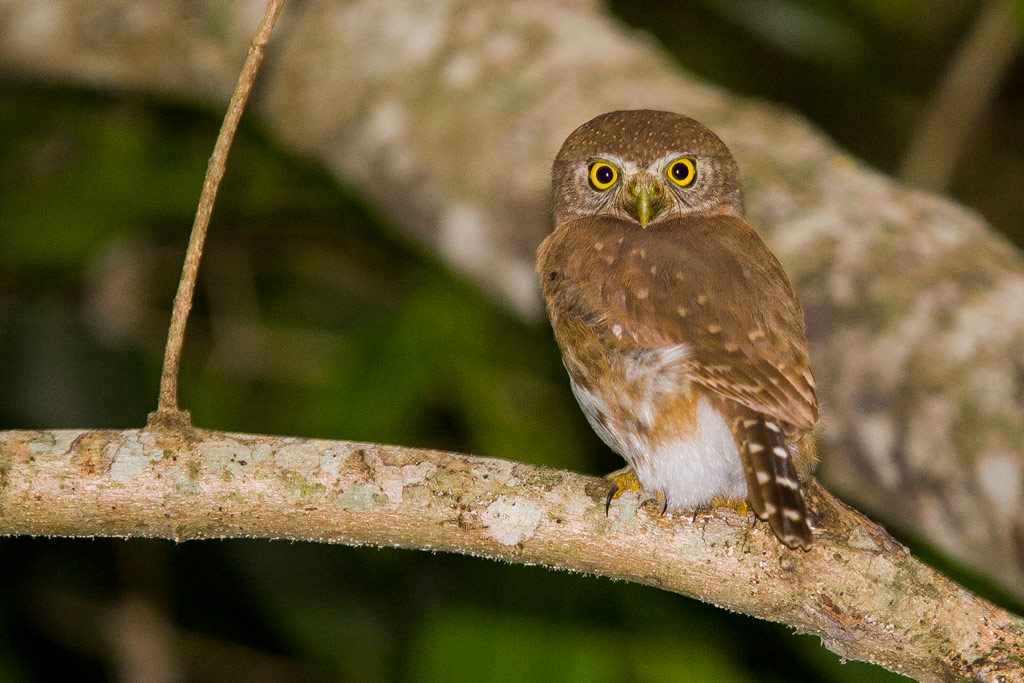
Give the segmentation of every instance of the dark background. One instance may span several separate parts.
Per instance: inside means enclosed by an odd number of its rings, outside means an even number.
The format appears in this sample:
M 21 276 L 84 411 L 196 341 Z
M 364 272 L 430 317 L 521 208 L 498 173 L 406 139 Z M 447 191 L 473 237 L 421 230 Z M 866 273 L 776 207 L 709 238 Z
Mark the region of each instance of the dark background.
M 191 542 L 0 538 L 0 681 L 104 680 L 123 676 L 127 635 L 173 644 L 168 665 L 185 680 L 500 681 L 880 681 L 898 678 L 866 663 L 842 664 L 814 638 L 650 588 L 455 556 L 257 540 Z M 527 324 L 476 291 L 432 255 L 402 240 L 386 221 L 318 167 L 288 155 L 249 120 L 235 143 L 216 208 L 185 349 L 180 399 L 198 425 L 213 429 L 385 442 L 470 452 L 601 474 L 621 463 L 592 434 L 575 405 L 547 323 Z M 0 78 L 0 428 L 139 427 L 154 407 L 166 328 L 188 232 L 221 113 L 179 102 L 10 80 Z M 682 4 L 621 1 L 612 7 L 625 23 L 652 31 L 686 68 L 734 91 L 780 102 L 803 113 L 853 153 L 894 175 L 933 94 L 979 13 L 980 3 L 937 1 L 702 0 Z M 1024 68 L 1019 55 L 1007 71 L 957 162 L 949 193 L 977 209 L 1018 244 L 1024 240 Z M 917 552 L 980 592 L 1018 610 L 1004 597 L 905 536 Z

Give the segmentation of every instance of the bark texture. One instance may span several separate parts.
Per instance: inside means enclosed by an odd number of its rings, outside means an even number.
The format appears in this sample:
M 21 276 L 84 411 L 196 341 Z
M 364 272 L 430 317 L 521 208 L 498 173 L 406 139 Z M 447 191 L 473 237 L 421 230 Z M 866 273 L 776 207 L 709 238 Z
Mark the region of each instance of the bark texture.
M 728 95 L 685 74 L 651 40 L 623 28 L 590 2 L 361 1 L 296 3 L 285 10 L 269 54 L 256 110 L 271 131 L 293 150 L 320 160 L 389 216 L 395 224 L 525 316 L 540 310 L 532 264 L 534 249 L 547 230 L 548 167 L 561 140 L 579 123 L 610 109 L 650 107 L 684 112 L 710 125 L 731 146 L 743 170 L 748 214 L 789 271 L 808 313 L 812 363 L 820 388 L 826 448 L 824 476 L 832 488 L 877 515 L 921 536 L 1023 596 L 1024 586 L 1024 259 L 976 215 L 941 198 L 906 189 L 850 158 L 803 120 L 770 106 Z M 131 3 L 0 0 L 0 72 L 225 102 L 263 8 L 261 0 L 212 3 L 154 0 Z
M 494 459 L 402 447 L 164 428 L 159 430 L 0 432 L 0 534 L 160 537 L 180 541 L 205 538 L 258 537 L 439 550 L 602 575 L 647 584 L 819 635 L 826 647 L 844 657 L 869 661 L 924 681 L 1024 679 L 1024 621 L 974 596 L 918 561 L 881 528 L 812 483 L 809 499 L 818 521 L 814 547 L 807 553 L 784 548 L 764 525 L 727 507 L 693 518 L 660 517 L 655 506 L 640 507 L 636 493 L 626 494 L 604 514 L 605 481 L 573 473 Z

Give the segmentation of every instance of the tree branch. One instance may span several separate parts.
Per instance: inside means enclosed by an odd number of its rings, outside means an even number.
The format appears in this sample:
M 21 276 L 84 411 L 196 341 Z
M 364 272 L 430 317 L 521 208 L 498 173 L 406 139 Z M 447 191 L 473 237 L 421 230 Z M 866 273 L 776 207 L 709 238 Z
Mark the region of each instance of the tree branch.
M 405 447 L 185 430 L 80 431 L 0 431 L 0 534 L 160 537 L 177 540 L 236 537 L 259 537 L 446 551 L 594 574 L 647 584 L 818 635 L 829 649 L 844 657 L 870 661 L 926 682 L 964 678 L 993 681 L 1024 677 L 1024 620 L 978 598 L 916 560 L 884 530 L 812 483 L 809 502 L 818 521 L 814 547 L 808 553 L 784 549 L 764 526 L 725 507 L 692 519 L 662 517 L 628 493 L 605 516 L 603 500 L 608 485 L 600 479 L 513 462 Z

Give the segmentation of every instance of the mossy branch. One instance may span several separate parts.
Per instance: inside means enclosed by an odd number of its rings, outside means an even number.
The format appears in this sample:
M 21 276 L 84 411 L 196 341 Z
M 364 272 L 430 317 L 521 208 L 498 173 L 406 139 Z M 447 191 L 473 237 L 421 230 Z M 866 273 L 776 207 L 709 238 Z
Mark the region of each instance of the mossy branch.
M 167 428 L 117 431 L 0 431 L 0 535 L 156 537 L 180 541 L 209 538 L 256 537 L 445 551 L 606 576 L 654 586 L 820 636 L 824 645 L 842 657 L 873 662 L 923 681 L 1024 679 L 1024 620 L 973 595 L 915 559 L 883 529 L 812 483 L 809 499 L 819 524 L 809 553 L 785 549 L 763 525 L 726 507 L 694 518 L 662 517 L 628 493 L 605 514 L 603 502 L 607 484 L 601 479 L 514 462 L 405 447 Z

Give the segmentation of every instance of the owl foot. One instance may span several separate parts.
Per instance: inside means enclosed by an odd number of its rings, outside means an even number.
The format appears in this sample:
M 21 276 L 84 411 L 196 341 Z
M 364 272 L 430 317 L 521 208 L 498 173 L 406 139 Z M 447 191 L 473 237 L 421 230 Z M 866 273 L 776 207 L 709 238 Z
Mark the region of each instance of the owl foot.
M 746 499 L 734 500 L 721 496 L 714 498 L 709 502 L 697 506 L 694 511 L 691 521 L 695 521 L 697 516 L 702 513 L 707 513 L 717 507 L 728 507 L 733 509 L 743 517 L 750 511 L 750 507 Z
M 604 478 L 610 480 L 611 485 L 606 498 L 606 516 L 609 512 L 611 500 L 618 499 L 625 491 L 638 491 L 642 488 L 633 468 L 629 466 L 623 468 L 607 474 Z
M 735 510 L 739 515 L 744 516 L 750 511 L 750 507 L 746 499 L 732 500 L 722 497 L 716 497 L 712 502 L 712 507 L 729 507 Z
M 606 515 L 609 514 L 610 505 L 612 500 L 617 499 L 626 491 L 642 491 L 643 489 L 632 467 L 627 467 L 614 471 L 604 477 L 612 482 L 606 498 Z M 650 496 L 648 500 L 657 500 L 661 505 L 660 515 L 664 515 L 667 509 L 667 500 L 663 493 L 659 492 Z

